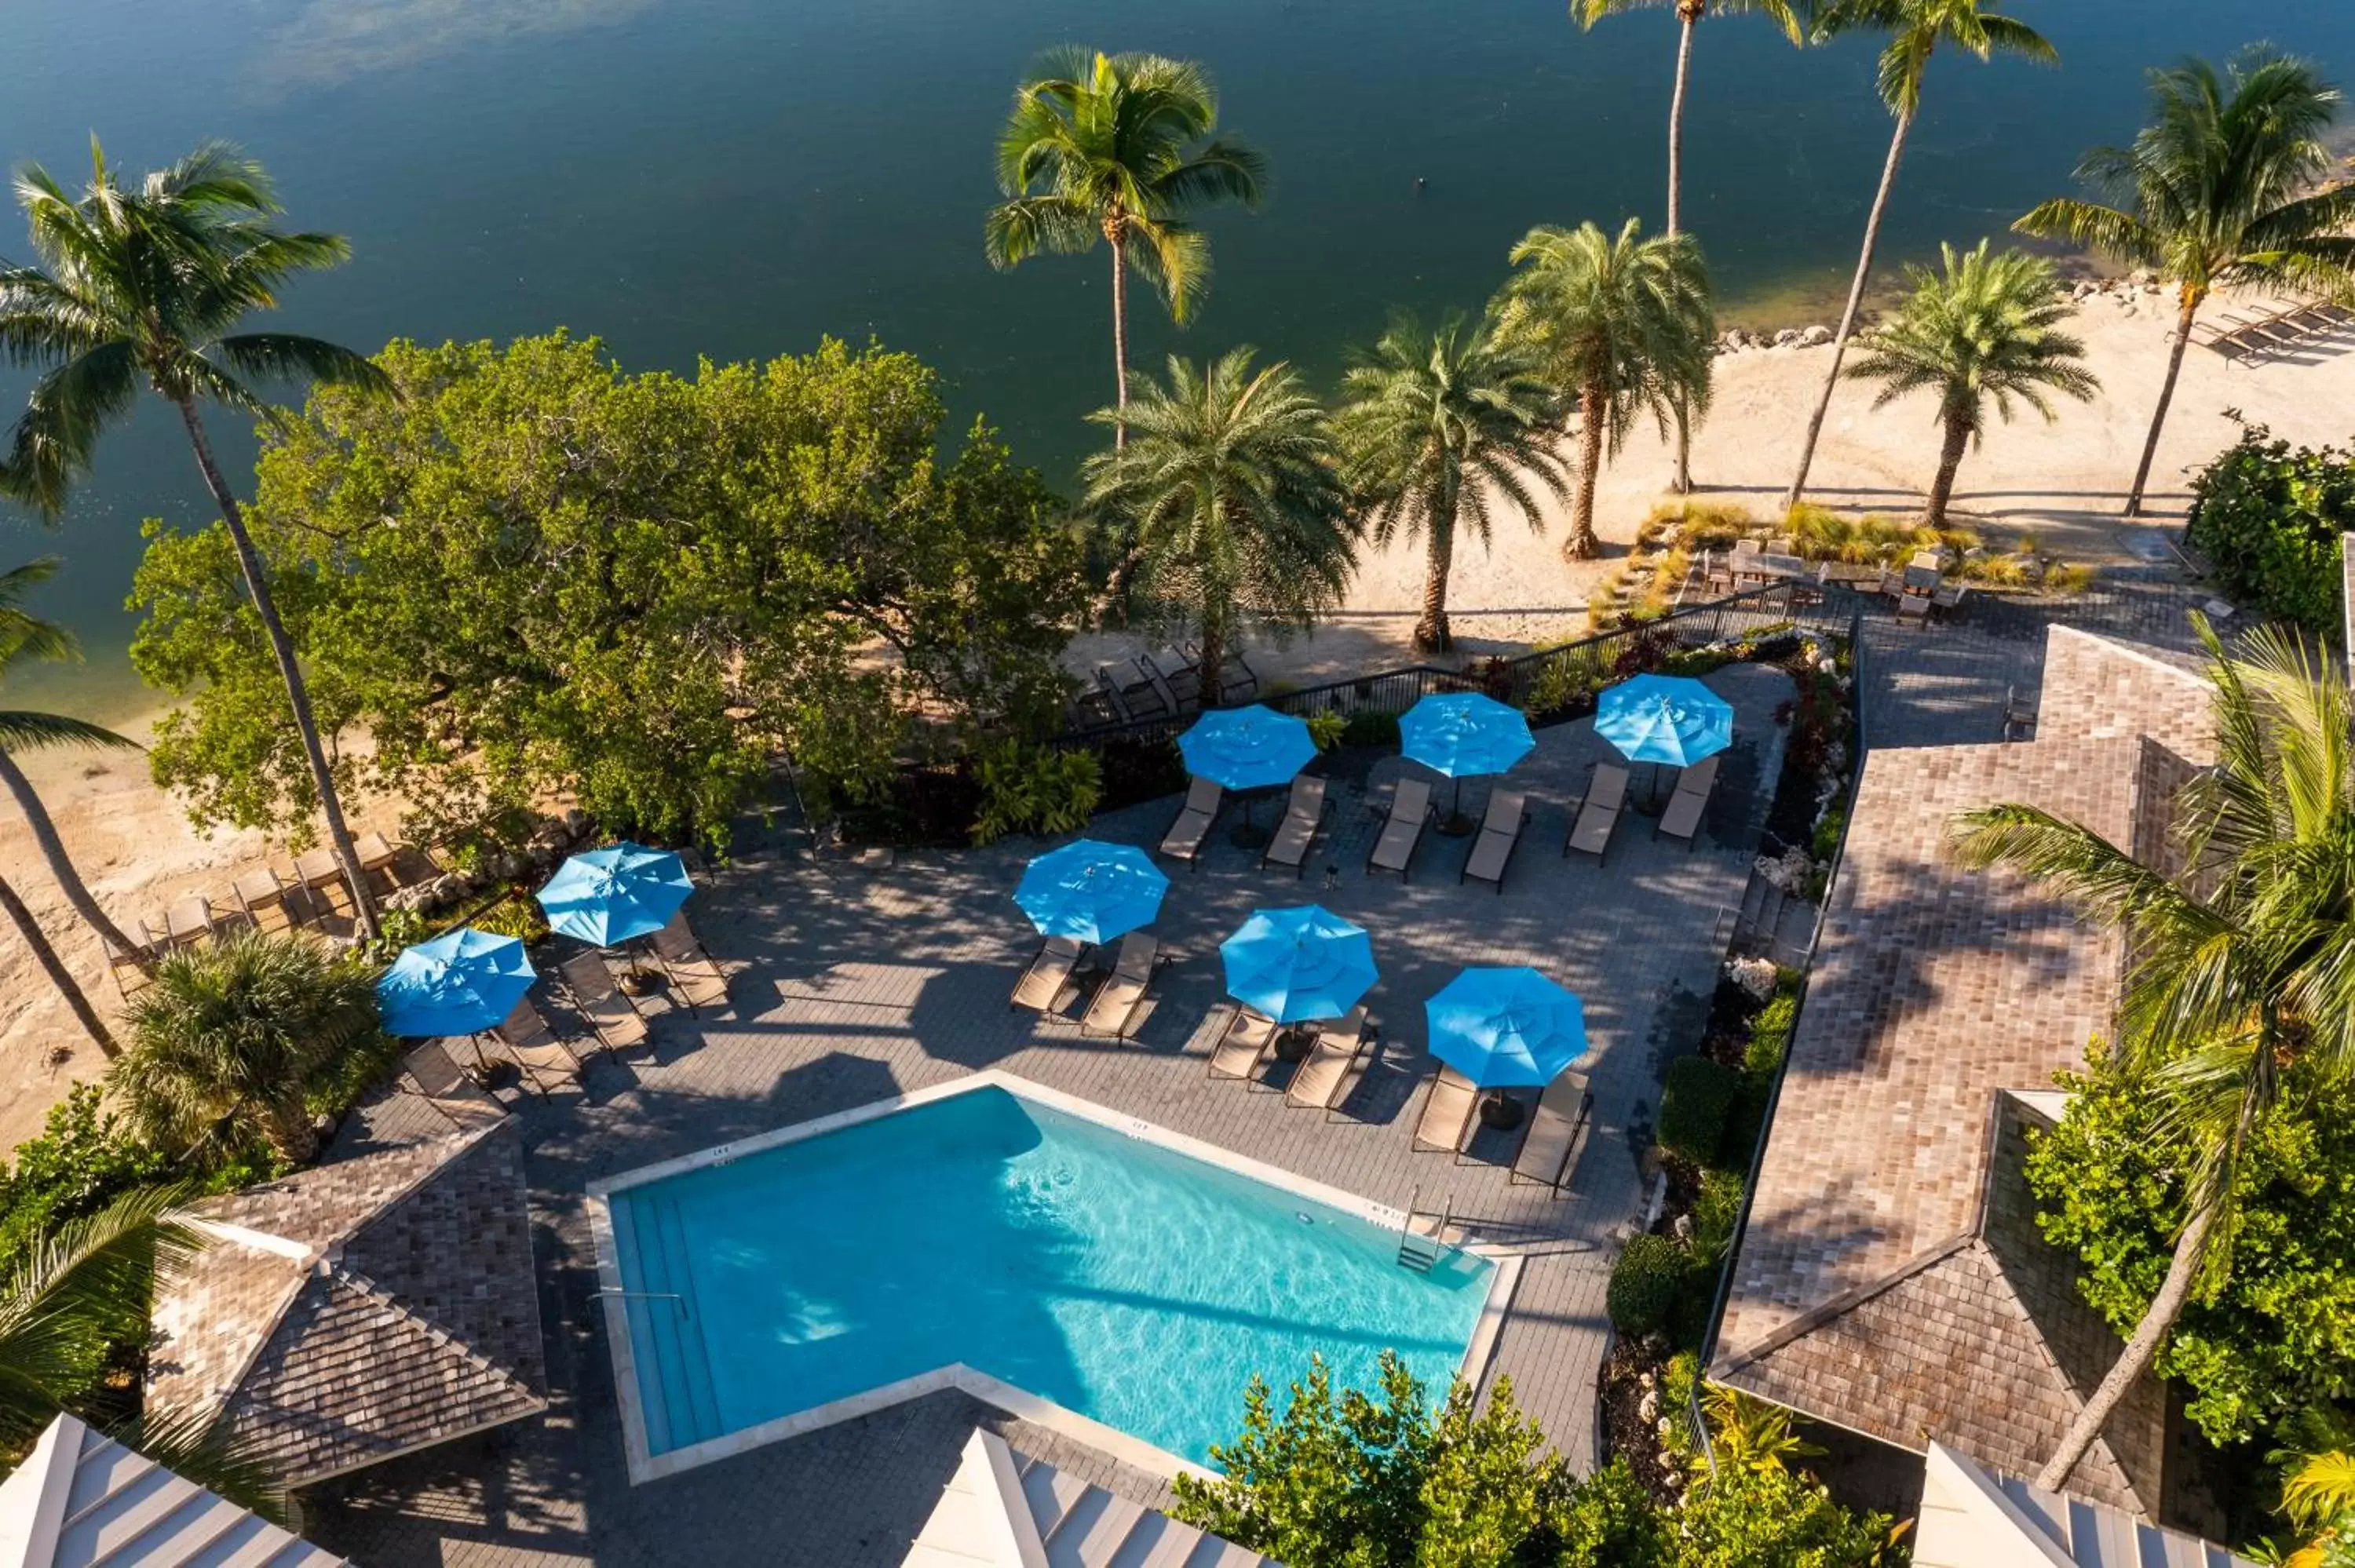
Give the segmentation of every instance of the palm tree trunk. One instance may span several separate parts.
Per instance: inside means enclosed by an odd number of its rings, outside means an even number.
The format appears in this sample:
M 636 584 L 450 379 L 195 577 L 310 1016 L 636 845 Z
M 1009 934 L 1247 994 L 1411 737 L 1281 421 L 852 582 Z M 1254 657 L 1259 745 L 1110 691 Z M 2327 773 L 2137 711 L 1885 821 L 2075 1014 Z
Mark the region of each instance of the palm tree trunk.
M 1199 647 L 1201 706 L 1205 711 L 1220 706 L 1223 696 L 1223 662 L 1226 652 L 1227 630 L 1223 615 L 1206 601 L 1202 607 Z
M 1682 134 L 1690 57 L 1700 13 L 1696 6 L 1679 5 L 1680 31 L 1668 136 L 1668 188 L 1665 233 L 1672 238 L 1680 232 Z M 1670 488 L 1675 494 L 1691 493 L 1689 408 L 1680 397 L 1676 404 L 1676 446 L 1675 467 Z
M 1127 405 L 1124 236 L 1114 224 L 1108 226 L 1115 230 L 1108 236 L 1112 262 L 1112 303 L 1116 384 L 1116 408 L 1124 413 Z M 1124 449 L 1126 431 L 1124 424 L 1115 423 L 1115 450 Z
M 2167 1276 L 2133 1334 L 2035 1480 L 2046 1490 L 2059 1491 L 2137 1378 L 2147 1368 L 2162 1338 L 2173 1325 L 2190 1295 L 2215 1214 L 2216 1201 L 2201 1204 L 2190 1216 L 2179 1237 Z
M 1452 564 L 1454 519 L 1428 518 L 1427 568 L 1422 616 L 1413 631 L 1412 641 L 1418 650 L 1444 652 L 1453 647 L 1452 631 L 1445 609 Z
M 378 932 L 376 910 L 350 838 L 308 697 L 306 684 L 268 588 L 263 567 L 246 529 L 240 506 L 220 473 L 193 400 L 176 400 L 203 475 L 230 534 L 250 593 L 267 632 L 288 695 L 335 853 L 354 901 L 356 922 L 360 937 L 374 941 Z
M 1928 494 L 1923 519 L 1924 524 L 1934 529 L 1945 528 L 1947 511 L 1957 470 L 1966 451 L 1971 431 L 1968 424 L 1958 416 L 1949 416 L 1945 421 L 1945 429 L 1939 465 Z
M 2129 517 L 2141 515 L 2144 493 L 2152 466 L 2201 296 L 2191 284 L 2181 285 L 2178 326 L 2172 340 L 2169 365 L 2140 460 L 2123 514 Z
M 50 872 L 72 908 L 114 952 L 126 956 L 136 956 L 141 948 L 114 925 L 94 900 L 74 866 L 43 804 L 26 776 L 5 749 L 0 749 L 0 782 L 5 782 L 27 822 Z
M 1832 349 L 1831 364 L 1821 394 L 1810 419 L 1795 476 L 1783 503 L 1786 512 L 1802 500 L 1812 461 L 1830 401 L 1838 383 L 1846 347 L 1854 331 L 1872 264 L 1879 233 L 1913 118 L 1902 113 L 1897 120 L 1876 196 L 1869 215 L 1859 259 Z
M 79 1022 L 110 1061 L 119 1055 L 119 1046 L 88 998 L 60 959 L 29 910 L 5 878 L 0 878 L 0 905 L 33 952 L 37 961 L 65 999 Z
M 1581 389 L 1579 403 L 1581 424 L 1581 458 L 1570 533 L 1561 549 L 1565 559 L 1574 561 L 1593 558 L 1599 553 L 1593 523 L 1595 492 L 1603 456 L 1604 412 L 1603 394 L 1599 386 L 1591 384 Z
M 263 1130 L 265 1139 L 278 1156 L 291 1165 L 308 1165 L 318 1151 L 318 1133 L 298 1097 L 291 1104 L 271 1106 L 265 1113 Z

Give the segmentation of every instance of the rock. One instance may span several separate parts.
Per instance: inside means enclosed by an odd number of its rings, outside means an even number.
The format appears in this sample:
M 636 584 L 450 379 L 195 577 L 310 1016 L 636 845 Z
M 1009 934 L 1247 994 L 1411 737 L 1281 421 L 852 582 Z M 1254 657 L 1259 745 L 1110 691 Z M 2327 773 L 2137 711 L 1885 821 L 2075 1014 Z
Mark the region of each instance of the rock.
M 2229 619 L 2236 613 L 2235 607 L 2220 599 L 2211 599 L 2203 604 L 2202 609 L 2211 620 L 2219 620 Z
M 566 810 L 561 820 L 567 832 L 577 839 L 588 832 L 592 824 L 588 813 L 577 807 Z
M 1801 334 L 1797 329 L 1785 327 L 1777 332 L 1774 339 L 1774 347 L 1785 347 L 1794 345 L 1800 341 Z
M 1805 346 L 1820 346 L 1831 343 L 1835 335 L 1832 329 L 1825 325 L 1818 323 L 1810 325 L 1801 332 L 1798 341 Z
M 1638 1403 L 1638 1419 L 1649 1423 L 1657 1420 L 1658 1416 L 1657 1396 L 1654 1391 L 1646 1390 Z
M 2021 569 L 2023 580 L 2030 585 L 2041 584 L 2046 574 L 2046 563 L 2042 558 L 2031 557 L 2022 561 Z

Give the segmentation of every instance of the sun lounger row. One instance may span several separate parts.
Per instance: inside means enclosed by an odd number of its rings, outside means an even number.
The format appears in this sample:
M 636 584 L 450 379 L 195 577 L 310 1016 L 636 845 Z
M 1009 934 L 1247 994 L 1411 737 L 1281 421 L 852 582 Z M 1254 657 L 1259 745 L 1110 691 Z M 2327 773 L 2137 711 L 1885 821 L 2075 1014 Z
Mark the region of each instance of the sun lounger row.
M 1170 959 L 1160 951 L 1156 938 L 1137 930 L 1123 937 L 1113 968 L 1100 980 L 1081 1022 L 1084 1033 L 1116 1039 L 1130 1039 L 1148 1012 L 1152 978 Z M 1071 938 L 1048 937 L 1011 993 L 1010 1007 L 1046 1012 L 1062 1012 L 1079 993 L 1072 979 L 1086 945 Z
M 639 1045 L 648 1038 L 647 1023 L 634 1002 L 619 986 L 604 955 L 585 951 L 555 966 L 561 1000 L 591 1030 L 593 1039 L 560 1034 L 530 997 L 525 997 L 490 1033 L 495 1053 L 514 1063 L 527 1086 L 542 1097 L 579 1081 L 586 1059 L 597 1051 L 620 1052 Z M 429 1042 L 404 1057 L 401 1073 L 414 1089 L 453 1122 L 464 1118 L 453 1113 L 466 1102 L 483 1100 L 443 1044 Z M 487 1067 L 489 1054 L 480 1036 L 473 1044 L 477 1067 Z M 706 957 L 700 961 L 716 980 L 719 973 Z
M 1074 729 L 1098 728 L 1178 715 L 1201 707 L 1203 688 L 1199 652 L 1191 648 L 1168 649 L 1099 664 L 1092 686 L 1082 690 L 1073 699 L 1065 716 Z M 1221 700 L 1245 700 L 1258 694 L 1259 678 L 1239 653 L 1230 651 L 1222 656 Z
M 1305 863 L 1330 809 L 1326 779 L 1304 774 L 1293 779 L 1284 814 L 1262 851 L 1261 868 L 1272 865 L 1295 870 L 1296 877 L 1305 874 Z M 1223 790 L 1209 779 L 1192 779 L 1185 801 L 1158 846 L 1161 855 L 1198 867 L 1223 803 Z
M 1593 1098 L 1583 1073 L 1564 1072 L 1548 1084 L 1526 1118 L 1521 1142 L 1511 1169 L 1512 1179 L 1552 1187 L 1558 1198 L 1565 1189 L 1588 1138 Z M 1415 1151 L 1447 1151 L 1460 1160 L 1472 1139 L 1483 1092 L 1453 1068 L 1443 1065 L 1431 1076 L 1423 1110 L 1412 1135 L 1412 1146 Z
M 1287 1106 L 1331 1111 L 1342 1104 L 1364 1075 L 1379 1040 L 1379 1033 L 1362 1004 L 1341 1020 L 1301 1027 L 1301 1054 L 1284 1090 Z M 1286 1032 L 1268 1017 L 1248 1007 L 1236 1006 L 1208 1062 L 1209 1077 L 1256 1082 L 1268 1059 L 1275 1054 Z

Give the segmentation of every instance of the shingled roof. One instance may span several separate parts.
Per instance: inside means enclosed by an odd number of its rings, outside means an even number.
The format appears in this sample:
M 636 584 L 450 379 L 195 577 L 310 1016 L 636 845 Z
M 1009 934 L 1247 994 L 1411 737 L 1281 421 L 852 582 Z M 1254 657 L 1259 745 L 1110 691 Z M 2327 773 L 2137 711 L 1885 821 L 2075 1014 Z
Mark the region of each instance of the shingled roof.
M 1943 850 L 1946 823 L 1956 810 L 2003 800 L 2027 801 L 2077 820 L 2148 860 L 2163 857 L 2167 800 L 2205 752 L 2205 686 L 2178 665 L 2063 628 L 2051 633 L 2036 742 L 1871 751 L 1859 781 L 1845 857 L 1735 1266 L 1712 1378 L 1890 1443 L 1922 1452 L 1933 1437 L 2003 1469 L 2033 1469 L 2115 1357 L 2118 1341 L 2076 1294 L 2074 1260 L 2038 1235 L 2018 1164 L 2039 1110 L 2012 1091 L 2045 1091 L 2106 1023 L 2120 969 L 2120 945 L 2007 872 L 1966 873 Z M 2164 1412 L 2155 1385 L 2131 1394 L 2070 1484 L 2086 1496 L 2143 1513 L 2158 1508 Z
M 217 1414 L 290 1485 L 305 1485 L 546 1409 L 545 1375 L 519 1135 L 510 1118 L 330 1164 L 194 1206 L 188 1217 L 212 1238 L 180 1281 L 156 1299 L 146 1396 L 151 1408 Z

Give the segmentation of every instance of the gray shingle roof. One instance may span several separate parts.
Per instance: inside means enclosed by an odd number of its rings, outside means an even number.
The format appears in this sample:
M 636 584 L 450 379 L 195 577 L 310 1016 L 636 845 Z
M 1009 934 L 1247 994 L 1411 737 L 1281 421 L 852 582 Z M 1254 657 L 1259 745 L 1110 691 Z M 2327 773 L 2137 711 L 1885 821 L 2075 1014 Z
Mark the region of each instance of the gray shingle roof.
M 2057 1494 L 1983 1465 L 1941 1444 L 1934 1444 L 1929 1454 L 1923 1501 L 1913 1541 L 1915 1568 L 2257 1568 L 2254 1563 L 2222 1547 L 2179 1531 L 2162 1529 L 2080 1497 Z

